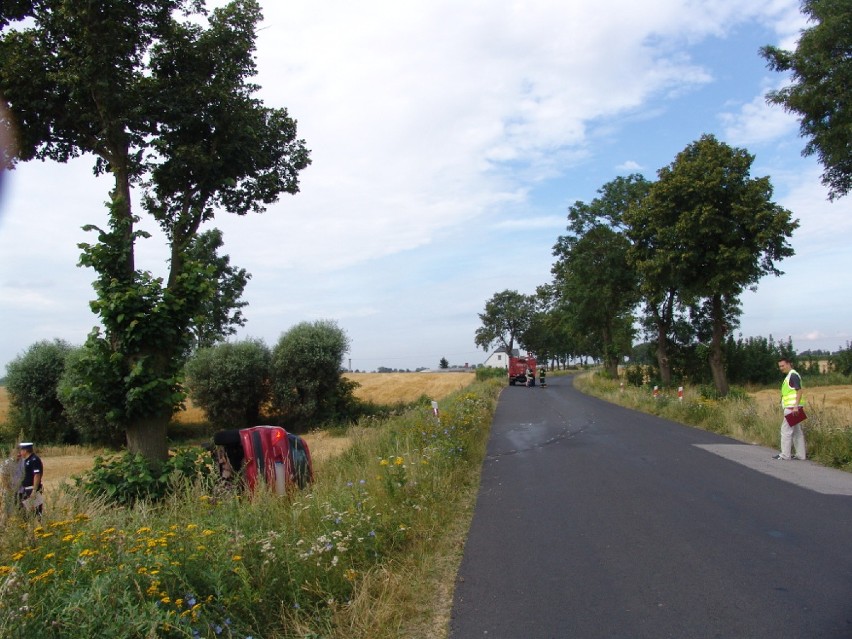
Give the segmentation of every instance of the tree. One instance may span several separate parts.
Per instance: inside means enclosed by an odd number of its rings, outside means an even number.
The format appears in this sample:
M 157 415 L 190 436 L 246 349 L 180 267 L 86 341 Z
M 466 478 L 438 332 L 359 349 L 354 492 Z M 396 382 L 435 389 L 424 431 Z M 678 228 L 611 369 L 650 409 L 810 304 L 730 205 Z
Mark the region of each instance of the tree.
M 351 345 L 344 331 L 332 320 L 299 323 L 282 335 L 272 352 L 271 383 L 273 409 L 292 426 L 307 428 L 319 422 L 344 417 L 353 399 L 352 393 L 357 384 L 343 378 L 342 360 Z
M 448 360 L 444 357 L 442 357 L 439 362 L 439 365 L 440 369 L 447 369 L 449 368 L 449 364 Z
M 226 343 L 200 349 L 188 360 L 186 367 L 187 386 L 194 405 L 202 409 L 211 423 L 223 428 L 243 428 L 259 424 L 262 408 L 269 398 L 271 352 L 262 340 L 248 339 L 240 342 Z
M 5 31 L 0 39 L 0 88 L 19 127 L 18 161 L 37 159 L 64 162 L 83 153 L 95 156 L 94 173 L 112 176 L 107 228 L 83 227 L 97 233 L 97 242 L 83 245 L 80 264 L 97 272 L 92 308 L 102 323 L 88 338 L 86 384 L 92 404 L 102 402 L 108 420 L 125 428 L 129 450 L 152 460 L 164 460 L 167 454 L 166 424 L 184 397 L 179 381 L 184 360 L 196 338 L 205 342 L 211 337 L 199 328 L 207 324 L 227 334 L 229 325 L 240 324 L 239 314 L 229 315 L 245 283 L 245 274 L 215 255 L 218 243 L 198 233 L 219 209 L 240 215 L 261 211 L 283 193 L 298 193 L 298 173 L 309 164 L 309 154 L 286 110 L 267 108 L 253 95 L 259 88 L 247 81 L 255 72 L 253 53 L 260 8 L 256 0 L 235 0 L 207 14 L 202 0 L 143 0 L 102 4 L 61 0 L 34 0 L 13 11 L 4 6 L 0 24 L 25 17 L 18 29 Z M 131 208 L 131 189 L 140 187 L 142 207 L 160 225 L 170 246 L 169 269 L 165 279 L 135 268 L 135 243 L 149 236 L 135 228 L 140 219 Z
M 507 353 L 511 355 L 515 343 L 529 327 L 535 310 L 535 302 L 533 298 L 512 290 L 505 290 L 496 294 L 486 302 L 484 313 L 478 313 L 482 326 L 475 331 L 475 344 L 487 352 L 495 342 L 506 349 Z
M 682 299 L 709 322 L 710 344 L 709 362 L 717 392 L 726 396 L 728 387 L 723 358 L 724 339 L 732 328 L 733 318 L 739 315 L 739 295 L 747 288 L 753 288 L 764 274 L 780 275 L 776 262 L 795 253 L 786 241 L 798 225 L 789 211 L 772 202 L 772 187 L 768 177 L 750 178 L 750 170 L 754 157 L 745 151 L 719 142 L 712 135 L 706 135 L 680 152 L 672 164 L 658 171 L 659 180 L 652 185 L 647 195 L 626 217 L 634 242 L 648 248 L 638 257 L 638 267 L 645 279 L 659 272 L 667 288 L 675 287 Z
M 38 341 L 7 365 L 5 383 L 9 398 L 10 408 L 9 419 L 14 427 L 23 431 L 25 438 L 52 443 L 76 443 L 74 434 L 65 417 L 62 404 L 56 392 L 68 358 L 73 349 L 71 345 L 61 339 Z
M 813 25 L 802 31 L 795 51 L 789 51 L 770 46 L 762 47 L 761 53 L 772 70 L 792 73 L 792 83 L 767 95 L 767 100 L 799 115 L 801 135 L 808 139 L 802 155 L 817 155 L 824 168 L 822 181 L 829 189 L 829 199 L 833 200 L 848 194 L 852 188 L 852 5 L 846 0 L 802 0 L 802 9 Z
M 568 234 L 560 236 L 552 251 L 557 260 L 552 269 L 558 300 L 557 307 L 579 341 L 586 341 L 593 356 L 600 356 L 609 375 L 617 378 L 619 357 L 629 353 L 632 345 L 633 327 L 633 309 L 639 300 L 637 276 L 627 261 L 628 241 L 622 230 L 622 218 L 626 209 L 644 192 L 644 181 L 640 175 L 616 178 L 597 190 L 600 196 L 589 203 L 577 202 L 568 209 Z

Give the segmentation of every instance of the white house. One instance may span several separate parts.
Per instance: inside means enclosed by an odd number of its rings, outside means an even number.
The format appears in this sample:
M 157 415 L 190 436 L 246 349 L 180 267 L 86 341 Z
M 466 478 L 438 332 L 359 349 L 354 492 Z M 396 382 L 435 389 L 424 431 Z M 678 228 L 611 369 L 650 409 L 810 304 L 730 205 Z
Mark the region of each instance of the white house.
M 493 352 L 483 364 L 486 367 L 504 368 L 508 370 L 509 358 L 508 350 L 504 347 L 500 347 Z M 512 357 L 518 357 L 520 353 L 519 349 L 512 349 Z

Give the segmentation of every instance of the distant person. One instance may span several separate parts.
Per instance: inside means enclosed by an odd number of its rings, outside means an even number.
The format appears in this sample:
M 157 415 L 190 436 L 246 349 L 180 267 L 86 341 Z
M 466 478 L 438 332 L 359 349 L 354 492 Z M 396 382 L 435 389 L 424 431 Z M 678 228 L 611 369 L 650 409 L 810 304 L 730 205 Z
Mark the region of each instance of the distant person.
M 546 367 L 542 365 L 539 369 L 539 384 L 541 388 L 547 387 L 546 380 Z
M 18 494 L 21 505 L 25 510 L 32 512 L 40 517 L 43 509 L 43 498 L 41 494 L 43 489 L 43 464 L 41 460 L 33 451 L 33 442 L 22 442 L 19 446 L 19 456 L 23 461 L 23 477 Z
M 804 405 L 802 384 L 800 375 L 794 370 L 789 359 L 781 358 L 778 362 L 778 368 L 785 376 L 781 388 L 781 401 L 783 413 L 780 429 L 780 437 L 781 451 L 772 459 L 783 460 L 798 459 L 802 460 L 806 459 L 806 448 L 803 428 L 801 421 L 792 426 L 787 422 L 787 416 L 802 411 Z M 792 456 L 791 451 L 794 446 L 797 455 Z
M 526 373 L 526 387 L 530 387 L 534 386 L 535 379 L 535 375 L 531 367 L 528 367 Z

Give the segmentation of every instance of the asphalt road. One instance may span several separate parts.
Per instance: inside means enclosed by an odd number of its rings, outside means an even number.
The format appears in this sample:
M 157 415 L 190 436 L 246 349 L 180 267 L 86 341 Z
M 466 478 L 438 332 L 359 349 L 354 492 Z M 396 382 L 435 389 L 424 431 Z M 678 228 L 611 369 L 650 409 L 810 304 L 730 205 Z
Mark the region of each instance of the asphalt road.
M 824 468 L 810 462 L 771 460 L 772 451 L 619 407 L 578 393 L 569 377 L 551 377 L 548 388 L 507 387 L 501 395 L 492 428 L 478 499 L 456 586 L 450 629 L 450 639 L 641 638 L 852 638 L 852 474 Z

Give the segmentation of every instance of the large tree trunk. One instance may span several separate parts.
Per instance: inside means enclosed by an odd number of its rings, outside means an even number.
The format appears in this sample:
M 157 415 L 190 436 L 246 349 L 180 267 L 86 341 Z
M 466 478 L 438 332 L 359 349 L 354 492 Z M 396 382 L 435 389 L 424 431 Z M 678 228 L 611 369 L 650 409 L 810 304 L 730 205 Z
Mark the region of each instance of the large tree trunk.
M 659 315 L 656 319 L 658 334 L 657 357 L 661 380 L 663 386 L 667 387 L 671 385 L 671 368 L 668 356 L 668 351 L 667 328 Z
M 146 460 L 157 462 L 164 462 L 168 459 L 167 426 L 169 420 L 165 418 L 151 418 L 143 420 L 139 420 L 127 426 L 126 430 L 127 446 L 130 453 L 140 453 Z
M 722 349 L 723 342 L 726 332 L 725 318 L 721 296 L 715 294 L 712 299 L 712 308 L 711 312 L 712 328 L 712 336 L 710 348 L 709 363 L 715 386 L 719 395 L 723 397 L 728 394 L 729 389 L 724 368 L 723 354 Z

